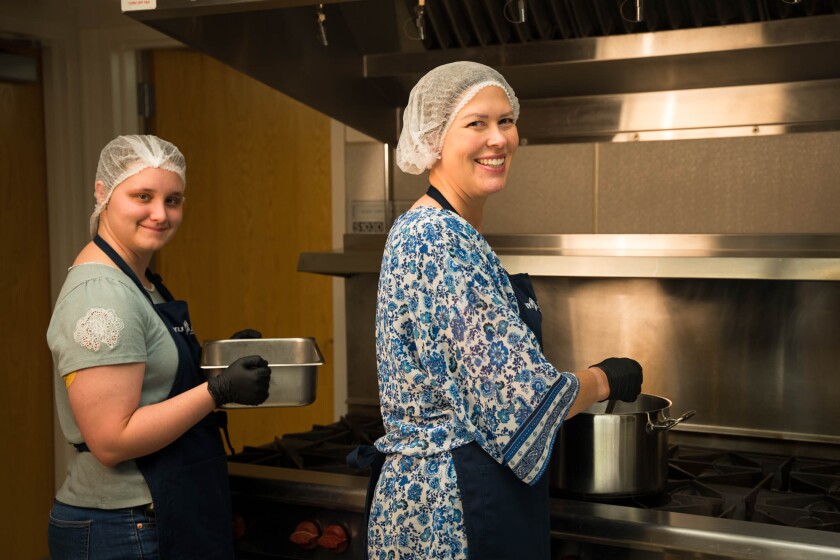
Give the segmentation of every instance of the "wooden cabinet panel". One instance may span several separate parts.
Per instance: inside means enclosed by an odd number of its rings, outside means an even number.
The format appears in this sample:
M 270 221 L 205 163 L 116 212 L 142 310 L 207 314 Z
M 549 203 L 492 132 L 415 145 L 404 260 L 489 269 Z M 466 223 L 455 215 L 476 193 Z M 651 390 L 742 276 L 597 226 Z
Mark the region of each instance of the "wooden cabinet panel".
M 327 363 L 319 371 L 318 396 L 313 406 L 291 409 L 230 410 L 230 431 L 234 446 L 262 444 L 283 433 L 307 430 L 315 423 L 333 422 L 332 322 L 331 279 L 296 271 L 299 252 L 331 249 L 330 160 L 330 118 L 204 55 L 184 50 L 157 50 L 150 53 L 150 69 L 156 93 L 156 111 L 151 132 L 178 145 L 187 159 L 187 182 L 184 223 L 172 242 L 158 255 L 156 267 L 173 293 L 189 302 L 194 327 L 201 340 L 225 338 L 241 328 L 256 328 L 268 337 L 315 336 Z
M 3 314 L 0 329 L 5 361 L 0 373 L 0 439 L 5 447 L 0 465 L 1 489 L 7 506 L 0 520 L 0 539 L 5 558 L 44 558 L 47 554 L 47 518 L 54 494 L 52 369 L 50 352 L 46 344 L 46 334 L 51 312 L 44 125 L 41 83 L 0 83 L 0 200 L 4 216 L 0 223 L 0 257 L 4 265 L 0 277 L 0 308 Z M 37 60 L 40 54 L 34 51 L 31 55 Z

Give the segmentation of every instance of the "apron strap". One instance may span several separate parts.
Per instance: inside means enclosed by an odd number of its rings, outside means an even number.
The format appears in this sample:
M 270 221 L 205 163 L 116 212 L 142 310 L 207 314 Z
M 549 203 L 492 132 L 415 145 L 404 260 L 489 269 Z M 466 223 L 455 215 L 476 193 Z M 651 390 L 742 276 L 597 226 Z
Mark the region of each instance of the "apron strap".
M 425 194 L 440 204 L 442 208 L 450 211 L 460 216 L 460 215 L 438 189 L 434 186 L 430 185 Z
M 151 271 L 148 267 L 145 272 L 146 277 L 153 285 L 158 292 L 163 296 L 164 300 L 168 301 L 172 301 L 175 299 L 172 295 L 162 282 L 162 279 L 160 275 Z
M 96 245 L 116 264 L 118 268 L 130 278 L 153 305 L 155 305 L 151 297 L 134 272 L 120 255 L 103 239 L 97 234 L 93 240 Z M 163 285 L 161 276 L 153 272 L 147 268 L 145 272 L 146 277 L 161 294 L 165 301 L 173 301 L 174 298 L 167 288 Z
M 142 294 L 143 293 L 150 303 L 154 304 L 149 294 L 136 275 L 121 256 L 103 239 L 98 234 L 94 237 L 93 241 L 117 266 L 125 274 L 136 284 Z M 150 274 L 149 270 L 146 275 Z
M 355 469 L 362 470 L 371 467 L 371 472 L 366 495 L 365 512 L 365 519 L 366 523 L 369 518 L 374 492 L 387 454 L 378 451 L 374 446 L 364 445 L 355 448 L 346 458 L 346 462 L 349 467 Z
M 221 429 L 224 436 L 225 442 L 231 455 L 234 455 L 235 453 L 230 437 L 228 429 L 228 417 L 225 411 L 217 410 L 210 413 L 206 419 L 212 424 L 214 424 Z

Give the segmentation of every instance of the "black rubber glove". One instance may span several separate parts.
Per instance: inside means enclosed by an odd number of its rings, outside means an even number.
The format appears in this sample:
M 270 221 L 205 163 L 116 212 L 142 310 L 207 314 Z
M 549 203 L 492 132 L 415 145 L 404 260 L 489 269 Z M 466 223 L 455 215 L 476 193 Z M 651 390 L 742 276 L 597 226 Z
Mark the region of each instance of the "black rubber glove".
M 231 339 L 258 339 L 262 338 L 261 332 L 253 329 L 245 329 L 236 332 L 229 337 Z
M 232 403 L 248 405 L 259 405 L 267 399 L 269 394 L 268 390 L 271 372 L 266 360 L 259 356 L 254 355 L 240 358 L 231 364 L 217 376 L 208 379 L 208 390 L 212 396 L 217 406 Z
M 628 358 L 623 358 L 612 357 L 590 367 L 597 367 L 603 370 L 606 375 L 608 381 L 610 392 L 609 399 L 616 399 L 628 402 L 633 402 L 641 392 L 641 387 L 643 380 L 643 371 L 641 365 L 635 360 Z

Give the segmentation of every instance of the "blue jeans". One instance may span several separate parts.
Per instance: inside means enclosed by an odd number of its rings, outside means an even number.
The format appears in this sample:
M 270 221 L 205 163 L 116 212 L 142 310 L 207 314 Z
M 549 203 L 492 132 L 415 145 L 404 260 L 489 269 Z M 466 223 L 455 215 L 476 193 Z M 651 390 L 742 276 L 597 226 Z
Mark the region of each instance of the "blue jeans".
M 52 560 L 143 560 L 158 559 L 158 536 L 154 514 L 142 506 L 109 510 L 71 506 L 55 500 L 49 516 L 48 539 L 50 553 Z

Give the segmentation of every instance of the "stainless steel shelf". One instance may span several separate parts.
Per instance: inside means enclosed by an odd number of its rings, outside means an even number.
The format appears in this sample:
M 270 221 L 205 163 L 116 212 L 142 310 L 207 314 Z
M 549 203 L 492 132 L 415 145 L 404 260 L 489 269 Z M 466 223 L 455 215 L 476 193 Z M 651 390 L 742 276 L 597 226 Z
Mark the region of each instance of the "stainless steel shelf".
M 300 253 L 297 271 L 337 276 L 351 276 L 357 274 L 379 273 L 383 251 L 376 252 L 364 251 L 357 251 L 353 252 Z
M 533 276 L 586 277 L 742 279 L 840 281 L 840 235 L 645 235 L 605 234 L 601 235 L 511 235 L 486 237 L 499 256 L 504 267 L 511 273 L 527 272 Z M 385 240 L 381 235 L 370 236 L 348 235 L 345 239 L 345 251 L 325 253 L 302 253 L 299 260 L 298 271 L 340 276 L 359 274 L 378 274 Z
M 511 273 L 526 272 L 533 276 L 615 277 L 664 278 L 754 279 L 783 280 L 840 280 L 840 259 L 770 258 L 708 257 L 655 257 L 621 256 L 604 257 L 594 256 L 541 256 L 505 255 L 500 257 L 505 268 Z

